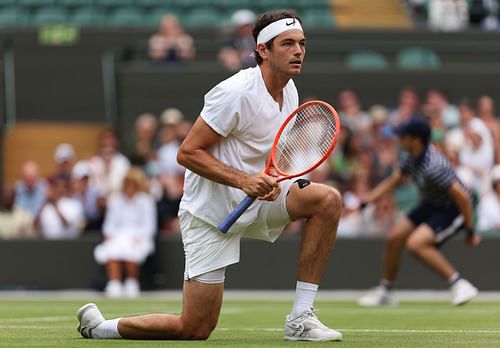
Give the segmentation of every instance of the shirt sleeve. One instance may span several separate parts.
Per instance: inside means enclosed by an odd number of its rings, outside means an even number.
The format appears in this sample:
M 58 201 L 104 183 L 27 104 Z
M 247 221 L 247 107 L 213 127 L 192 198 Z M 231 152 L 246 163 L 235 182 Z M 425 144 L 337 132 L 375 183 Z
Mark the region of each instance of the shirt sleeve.
M 220 86 L 216 86 L 205 95 L 205 99 L 204 106 L 201 112 L 201 116 L 206 123 L 216 132 L 226 138 L 238 124 L 240 117 L 240 100 L 241 98 L 236 90 L 229 90 Z
M 450 188 L 454 181 L 458 179 L 454 172 L 452 168 L 448 167 L 437 167 L 428 173 L 426 179 L 433 183 L 433 184 L 446 190 Z

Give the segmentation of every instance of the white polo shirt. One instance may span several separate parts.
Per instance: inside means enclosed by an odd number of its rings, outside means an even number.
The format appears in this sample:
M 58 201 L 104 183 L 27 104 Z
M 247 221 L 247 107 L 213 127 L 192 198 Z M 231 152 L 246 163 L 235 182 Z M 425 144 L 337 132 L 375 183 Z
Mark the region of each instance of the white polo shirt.
M 288 82 L 283 91 L 283 103 L 281 111 L 279 105 L 268 92 L 264 82 L 259 66 L 242 70 L 217 85 L 205 95 L 205 101 L 201 116 L 212 129 L 224 138 L 208 151 L 224 164 L 250 174 L 258 172 L 265 168 L 275 135 L 283 121 L 292 111 L 298 107 L 298 92 L 292 80 Z M 186 169 L 185 182 L 185 190 L 179 209 L 185 209 L 198 218 L 214 226 L 218 225 L 246 195 L 242 190 L 216 183 Z M 259 206 L 265 202 L 257 201 L 248 209 L 232 227 L 231 231 L 235 232 L 253 222 L 256 218 Z

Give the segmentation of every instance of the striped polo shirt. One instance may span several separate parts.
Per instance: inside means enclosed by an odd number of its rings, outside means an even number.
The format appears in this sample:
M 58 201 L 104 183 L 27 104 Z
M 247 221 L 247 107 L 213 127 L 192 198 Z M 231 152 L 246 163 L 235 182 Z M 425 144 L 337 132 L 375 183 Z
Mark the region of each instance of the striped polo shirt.
M 433 145 L 429 145 L 425 151 L 420 157 L 416 158 L 411 157 L 409 153 L 403 151 L 400 161 L 400 167 L 403 175 L 410 175 L 418 187 L 421 195 L 421 199 L 439 207 L 446 207 L 455 204 L 449 195 L 448 191 L 455 179 L 463 186 L 454 169 L 446 157 L 439 152 Z

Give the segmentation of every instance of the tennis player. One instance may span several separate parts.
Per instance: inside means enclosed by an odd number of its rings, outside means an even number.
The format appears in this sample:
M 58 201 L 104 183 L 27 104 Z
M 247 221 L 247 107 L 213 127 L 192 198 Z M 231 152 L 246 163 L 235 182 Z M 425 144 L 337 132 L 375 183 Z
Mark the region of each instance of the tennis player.
M 465 241 L 470 246 L 479 245 L 480 237 L 474 234 L 472 203 L 468 192 L 458 177 L 448 160 L 430 144 L 431 128 L 425 118 L 415 117 L 398 127 L 397 132 L 404 155 L 400 163 L 400 170 L 395 171 L 393 175 L 383 181 L 368 194 L 362 206 L 375 201 L 386 193 L 394 189 L 406 178 L 411 177 L 416 182 L 421 194 L 421 200 L 408 215 L 400 220 L 389 233 L 383 259 L 383 273 L 380 285 L 359 299 L 359 305 L 367 306 L 391 305 L 395 303 L 392 290 L 393 284 L 396 278 L 404 246 L 429 268 L 439 274 L 451 287 L 453 305 L 462 305 L 477 296 L 478 290 L 458 273 L 438 249 L 445 241 L 460 232 L 465 232 Z
M 187 168 L 185 179 L 185 190 L 179 213 L 185 256 L 185 268 L 183 294 L 183 310 L 181 315 L 156 314 L 105 320 L 95 304 L 87 304 L 78 310 L 79 332 L 86 338 L 171 339 L 207 339 L 216 326 L 221 308 L 226 268 L 240 260 L 240 240 L 243 236 L 272 242 L 277 239 L 286 224 L 298 219 L 308 219 L 303 232 L 298 263 L 298 276 L 295 299 L 291 313 L 286 317 L 284 338 L 288 340 L 307 341 L 341 341 L 342 333 L 324 326 L 318 319 L 313 308 L 316 293 L 335 240 L 341 209 L 341 196 L 335 189 L 303 179 L 278 184 L 275 175 L 266 175 L 264 171 L 274 137 L 282 122 L 299 104 L 298 94 L 292 78 L 300 73 L 304 59 L 306 42 L 300 19 L 291 11 L 266 12 L 257 19 L 253 32 L 257 44 L 255 54 L 257 66 L 243 70 L 217 85 L 205 95 L 205 102 L 200 116 L 178 151 L 178 162 Z M 247 194 L 259 198 L 224 235 L 216 227 Z

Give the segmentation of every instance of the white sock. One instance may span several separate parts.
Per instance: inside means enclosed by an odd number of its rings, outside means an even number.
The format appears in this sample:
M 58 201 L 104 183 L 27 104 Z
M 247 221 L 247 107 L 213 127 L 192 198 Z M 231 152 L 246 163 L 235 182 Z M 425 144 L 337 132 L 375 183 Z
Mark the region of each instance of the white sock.
M 106 320 L 100 324 L 95 328 L 91 331 L 92 338 L 99 339 L 111 339 L 122 338 L 118 331 L 118 323 L 120 319 L 119 317 L 118 319 Z
M 297 281 L 295 298 L 292 310 L 291 317 L 294 318 L 306 311 L 312 308 L 319 285 L 305 282 Z
M 448 279 L 448 283 L 451 287 L 453 285 L 461 278 L 459 273 L 457 272 L 456 272 Z

